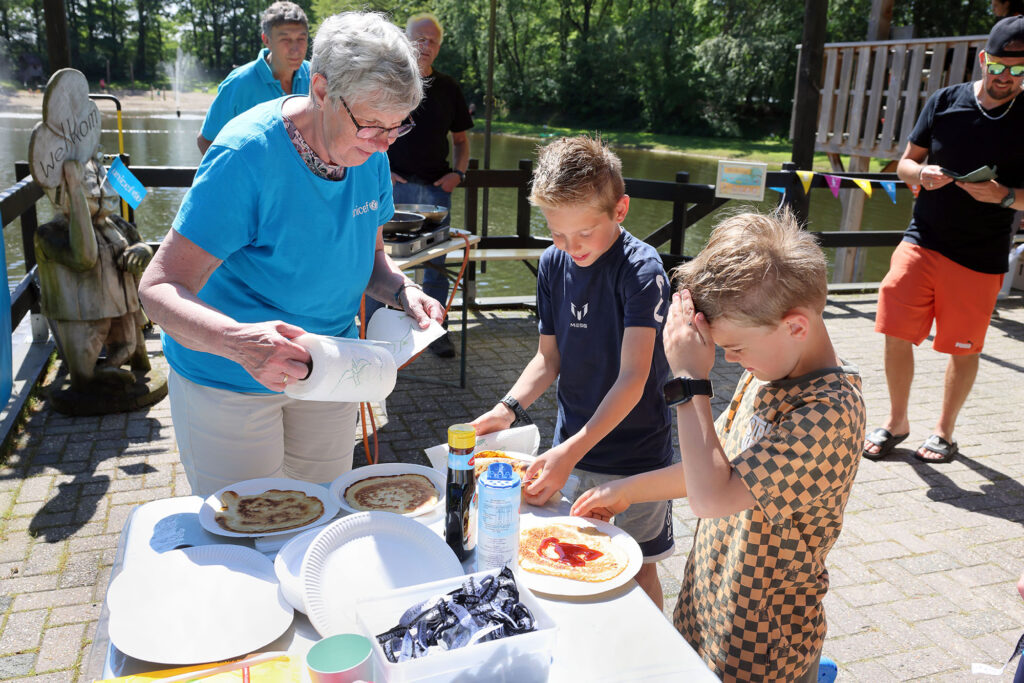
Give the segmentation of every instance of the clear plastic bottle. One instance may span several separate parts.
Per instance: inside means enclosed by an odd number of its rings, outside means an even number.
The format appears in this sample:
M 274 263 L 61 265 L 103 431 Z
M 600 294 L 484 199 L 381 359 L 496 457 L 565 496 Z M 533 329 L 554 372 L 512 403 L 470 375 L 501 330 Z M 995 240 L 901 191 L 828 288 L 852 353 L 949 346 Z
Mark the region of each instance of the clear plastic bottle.
M 472 460 L 476 442 L 475 427 L 467 424 L 457 424 L 448 428 L 448 445 L 449 449 L 446 487 L 445 539 L 460 561 L 466 560 L 474 550 L 476 543 L 477 523 L 476 516 L 474 466 Z
M 514 570 L 519 550 L 519 515 L 521 496 L 521 479 L 508 463 L 492 463 L 480 478 L 478 485 L 479 508 L 476 556 L 477 571 L 508 566 Z

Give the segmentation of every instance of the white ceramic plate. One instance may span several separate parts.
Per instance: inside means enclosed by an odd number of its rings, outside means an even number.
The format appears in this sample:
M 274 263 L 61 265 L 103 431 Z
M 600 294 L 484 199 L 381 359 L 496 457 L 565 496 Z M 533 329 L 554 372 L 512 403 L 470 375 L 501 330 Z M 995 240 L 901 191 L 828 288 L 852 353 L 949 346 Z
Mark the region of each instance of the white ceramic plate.
M 432 512 L 439 507 L 443 506 L 446 487 L 446 474 L 428 467 L 413 464 L 399 463 L 383 463 L 381 464 L 369 465 L 351 470 L 335 479 L 330 486 L 330 492 L 333 499 L 340 508 L 352 513 L 361 512 L 346 503 L 344 499 L 344 492 L 355 483 L 369 477 L 376 476 L 393 476 L 403 474 L 419 474 L 428 478 L 437 490 L 439 499 L 435 505 L 415 513 L 404 515 L 410 517 L 424 515 Z
M 609 523 L 594 519 L 568 516 L 554 517 L 544 517 L 525 514 L 520 517 L 520 529 L 524 529 L 551 524 L 562 524 L 580 527 L 591 526 L 610 536 L 611 541 L 626 552 L 628 563 L 625 569 L 619 574 L 606 581 L 600 582 L 579 581 L 562 577 L 540 574 L 519 569 L 516 576 L 533 591 L 566 596 L 582 596 L 599 594 L 623 585 L 633 578 L 643 563 L 642 551 L 636 541 L 626 532 Z
M 463 569 L 456 556 L 443 539 L 419 522 L 401 515 L 385 512 L 360 512 L 335 521 L 320 531 L 308 549 L 302 564 L 301 574 L 306 612 L 313 626 L 324 637 L 343 632 L 359 632 L 355 619 L 355 601 L 393 589 L 463 575 Z
M 300 531 L 322 524 L 336 516 L 339 508 L 327 489 L 318 484 L 284 478 L 258 478 L 239 482 L 223 488 L 207 498 L 199 510 L 199 520 L 202 527 L 211 533 L 229 537 L 247 537 L 270 536 Z M 228 531 L 216 523 L 215 513 L 221 509 L 220 495 L 227 491 L 234 491 L 241 495 L 252 495 L 262 493 L 272 489 L 300 491 L 310 496 L 318 498 L 324 505 L 324 514 L 307 524 L 289 529 L 271 532 L 258 532 L 244 533 Z
M 303 603 L 302 594 L 301 565 L 306 552 L 316 536 L 323 528 L 317 527 L 305 531 L 288 541 L 278 552 L 274 560 L 274 571 L 280 583 L 282 592 L 287 602 L 296 610 L 305 613 L 305 607 Z
M 253 549 L 236 545 L 216 544 L 169 551 L 128 567 L 112 580 L 107 594 L 110 641 L 124 654 L 149 662 L 182 665 L 216 661 L 243 655 L 264 646 L 279 637 L 292 623 L 293 611 L 282 595 L 270 560 Z

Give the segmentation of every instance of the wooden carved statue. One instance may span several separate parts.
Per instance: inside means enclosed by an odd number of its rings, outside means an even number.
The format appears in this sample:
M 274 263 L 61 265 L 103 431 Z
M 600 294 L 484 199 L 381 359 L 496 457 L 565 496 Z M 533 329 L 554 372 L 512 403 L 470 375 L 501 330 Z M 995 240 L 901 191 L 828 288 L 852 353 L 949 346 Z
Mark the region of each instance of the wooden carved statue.
M 165 379 L 152 377 L 143 331 L 146 320 L 138 299 L 138 280 L 153 254 L 134 226 L 118 216 L 119 198 L 108 180 L 99 149 L 100 116 L 95 104 L 89 99 L 86 79 L 75 69 L 63 69 L 50 78 L 43 103 L 43 119 L 33 131 L 29 153 L 33 178 L 43 186 L 59 213 L 55 219 L 39 227 L 34 239 L 41 293 L 41 307 L 50 324 L 68 371 L 68 386 L 50 394 L 59 410 L 76 414 L 92 414 L 130 410 L 159 400 L 166 392 Z

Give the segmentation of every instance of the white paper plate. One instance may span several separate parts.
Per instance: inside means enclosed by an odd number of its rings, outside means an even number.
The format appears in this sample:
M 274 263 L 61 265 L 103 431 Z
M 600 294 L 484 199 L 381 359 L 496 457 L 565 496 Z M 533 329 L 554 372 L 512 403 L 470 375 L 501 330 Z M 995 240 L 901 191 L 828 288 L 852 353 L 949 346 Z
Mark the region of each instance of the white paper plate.
M 283 478 L 258 478 L 239 482 L 223 488 L 207 498 L 199 510 L 199 520 L 202 527 L 211 533 L 229 537 L 247 537 L 270 536 L 300 531 L 322 524 L 336 516 L 339 508 L 330 492 L 319 484 Z M 256 532 L 244 533 L 228 531 L 216 523 L 215 515 L 221 508 L 220 496 L 226 491 L 230 490 L 242 495 L 259 494 L 272 489 L 300 491 L 312 497 L 318 498 L 324 504 L 324 514 L 307 524 L 289 529 L 271 532 Z
M 321 530 L 309 547 L 302 565 L 303 598 L 310 621 L 323 637 L 343 632 L 357 632 L 354 608 L 357 599 L 380 594 L 388 590 L 463 575 L 463 569 L 455 554 L 439 536 L 417 521 L 397 514 L 385 512 L 360 512 L 336 521 Z
M 446 487 L 446 474 L 428 467 L 413 464 L 399 463 L 383 463 L 381 464 L 369 465 L 352 470 L 340 476 L 331 483 L 330 492 L 333 500 L 342 509 L 352 513 L 361 512 L 346 503 L 344 499 L 344 493 L 347 488 L 359 481 L 372 476 L 392 476 L 402 474 L 419 474 L 428 478 L 438 491 L 438 501 L 435 505 L 415 513 L 404 515 L 411 517 L 425 515 L 443 506 Z
M 588 582 L 530 572 L 520 568 L 516 576 L 533 591 L 565 596 L 582 596 L 599 594 L 623 585 L 633 578 L 643 563 L 642 551 L 637 543 L 628 533 L 609 523 L 594 519 L 568 516 L 554 517 L 544 517 L 525 514 L 520 517 L 520 529 L 524 529 L 551 524 L 562 524 L 583 527 L 589 526 L 609 535 L 612 542 L 624 550 L 627 554 L 628 564 L 622 572 L 609 580 L 601 582 Z
M 217 661 L 245 654 L 272 642 L 284 632 L 292 622 L 293 612 L 282 595 L 270 560 L 253 549 L 235 545 L 216 544 L 169 551 L 130 566 L 115 577 L 108 588 L 107 600 L 110 611 L 109 634 L 111 642 L 124 654 L 149 662 L 182 665 Z
M 313 540 L 323 528 L 318 527 L 304 531 L 290 540 L 278 551 L 273 564 L 275 573 L 279 581 L 283 595 L 288 603 L 297 610 L 305 614 L 305 608 L 302 597 L 301 565 L 304 557 Z

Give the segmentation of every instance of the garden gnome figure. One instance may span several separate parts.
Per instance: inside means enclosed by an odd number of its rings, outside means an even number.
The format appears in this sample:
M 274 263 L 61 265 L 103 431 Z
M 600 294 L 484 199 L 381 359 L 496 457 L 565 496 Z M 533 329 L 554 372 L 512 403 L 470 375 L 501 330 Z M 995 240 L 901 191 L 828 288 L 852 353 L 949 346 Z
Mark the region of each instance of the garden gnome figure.
M 43 119 L 33 131 L 29 153 L 32 176 L 41 184 L 60 213 L 55 219 L 39 227 L 34 240 L 41 291 L 41 307 L 50 324 L 69 374 L 69 385 L 50 393 L 57 409 L 74 414 L 98 414 L 136 409 L 161 399 L 166 393 L 166 379 L 153 374 L 143 338 L 144 316 L 138 298 L 138 281 L 153 252 L 141 239 L 137 229 L 118 215 L 119 197 L 108 180 L 99 149 L 99 114 L 94 103 L 88 99 L 87 83 L 80 72 L 65 68 L 50 78 L 43 104 Z

